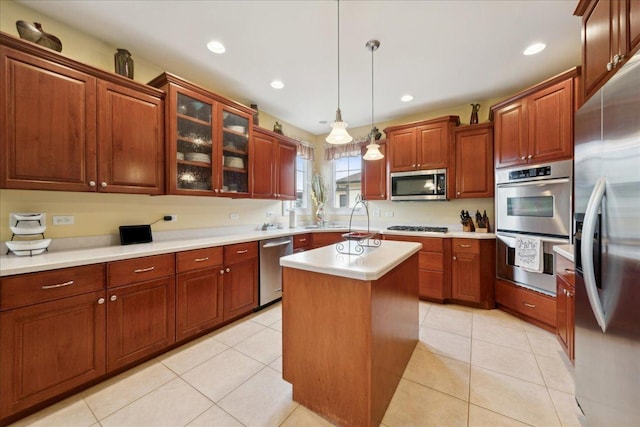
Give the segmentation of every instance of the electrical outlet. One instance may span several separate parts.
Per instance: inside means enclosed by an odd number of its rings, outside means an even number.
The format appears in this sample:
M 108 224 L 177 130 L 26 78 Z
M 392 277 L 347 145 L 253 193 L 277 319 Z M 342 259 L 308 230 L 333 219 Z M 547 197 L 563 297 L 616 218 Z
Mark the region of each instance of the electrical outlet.
M 394 216 L 394 212 L 392 211 L 388 211 L 384 213 L 385 217 L 392 217 Z
M 177 222 L 177 215 L 166 215 L 163 217 L 164 221 L 169 222 Z
M 230 213 L 229 218 L 233 220 L 238 220 L 240 217 L 241 216 L 237 213 Z
M 381 210 L 379 209 L 374 209 L 372 212 L 372 216 L 375 217 L 380 217 L 381 215 Z
M 53 215 L 52 217 L 52 221 L 53 225 L 73 225 L 74 223 L 74 216 L 72 215 Z

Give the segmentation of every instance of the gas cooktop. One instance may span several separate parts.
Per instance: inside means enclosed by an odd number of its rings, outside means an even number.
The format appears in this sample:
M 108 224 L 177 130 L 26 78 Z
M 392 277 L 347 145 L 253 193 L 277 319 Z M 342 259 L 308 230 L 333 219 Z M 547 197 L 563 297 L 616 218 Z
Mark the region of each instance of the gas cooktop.
M 420 226 L 391 226 L 386 229 L 397 231 L 406 231 L 429 232 L 439 232 L 444 233 L 448 232 L 448 227 L 442 227 Z

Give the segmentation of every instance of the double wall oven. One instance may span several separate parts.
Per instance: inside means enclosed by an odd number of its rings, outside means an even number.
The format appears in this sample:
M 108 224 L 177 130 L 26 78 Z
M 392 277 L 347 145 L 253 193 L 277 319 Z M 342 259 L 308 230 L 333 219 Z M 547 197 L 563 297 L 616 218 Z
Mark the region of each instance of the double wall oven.
M 555 296 L 556 290 L 553 246 L 569 244 L 572 229 L 572 186 L 573 168 L 571 160 L 521 167 L 496 170 L 496 199 L 497 277 L 546 294 Z M 516 243 L 519 237 L 532 237 L 541 240 L 543 264 L 541 273 L 518 266 L 516 260 Z

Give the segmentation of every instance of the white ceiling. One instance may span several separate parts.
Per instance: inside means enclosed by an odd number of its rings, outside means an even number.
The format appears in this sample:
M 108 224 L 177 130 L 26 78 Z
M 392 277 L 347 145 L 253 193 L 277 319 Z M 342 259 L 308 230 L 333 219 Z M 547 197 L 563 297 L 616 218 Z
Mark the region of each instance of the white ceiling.
M 341 111 L 350 128 L 371 125 L 371 54 L 364 45 L 372 37 L 381 41 L 381 48 L 374 55 L 376 123 L 416 113 L 509 95 L 570 68 L 580 63 L 580 19 L 572 15 L 577 0 L 418 1 L 387 1 L 341 0 L 340 5 L 340 52 Z M 18 0 L 23 4 L 114 45 L 160 65 L 168 71 L 194 81 L 214 80 L 233 98 L 258 105 L 263 110 L 313 134 L 329 133 L 329 126 L 318 121 L 333 122 L 337 105 L 337 4 L 336 0 L 138 1 L 98 1 L 80 0 L 62 1 Z M 523 48 L 534 42 L 546 42 L 547 48 L 540 54 L 527 57 L 522 55 Z M 213 39 L 222 40 L 228 51 L 223 55 L 214 55 L 207 50 L 206 43 Z M 268 83 L 278 78 L 286 84 L 283 90 L 272 89 Z M 400 96 L 407 92 L 416 97 L 411 103 L 401 103 Z

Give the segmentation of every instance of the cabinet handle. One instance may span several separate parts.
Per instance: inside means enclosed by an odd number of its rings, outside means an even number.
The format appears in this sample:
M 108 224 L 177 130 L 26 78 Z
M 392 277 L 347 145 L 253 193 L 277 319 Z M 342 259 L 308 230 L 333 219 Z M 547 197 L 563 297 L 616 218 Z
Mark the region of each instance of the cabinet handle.
M 64 287 L 72 285 L 75 282 L 72 280 L 66 282 L 52 285 L 44 285 L 40 287 L 43 289 L 50 289 Z
M 462 193 L 458 192 L 457 191 L 457 195 L 460 195 Z
M 413 166 L 415 169 L 416 165 L 417 164 L 412 164 L 412 168 Z
M 614 65 L 612 62 L 608 62 L 610 63 L 607 63 L 606 67 L 607 71 L 611 71 L 613 69 Z
M 420 166 L 421 168 L 421 164 L 417 164 L 418 169 Z
M 112 295 L 110 298 L 110 302 L 111 300 L 112 302 L 117 300 L 117 296 L 116 295 Z
M 241 250 L 237 251 L 237 254 L 244 254 L 248 252 L 248 250 L 244 249 L 246 250 Z
M 614 67 L 618 65 L 624 58 L 624 55 L 620 54 L 616 54 L 615 56 L 614 54 L 613 63 Z
M 230 268 L 226 268 L 225 272 L 226 271 L 228 273 L 231 271 Z
M 564 268 L 565 273 L 575 273 L 575 270 L 573 269 L 568 268 Z
M 536 308 L 536 305 L 534 304 L 526 303 L 528 302 L 523 302 L 524 305 L 530 308 Z
M 105 300 L 104 298 L 99 298 L 97 302 L 97 303 L 101 305 L 102 304 L 104 304 Z
M 521 160 L 525 160 L 526 158 L 527 157 L 523 156 L 522 155 Z
M 201 262 L 209 260 L 209 257 L 205 257 L 203 258 L 197 258 L 193 260 L 196 262 Z
M 463 248 L 470 248 L 473 246 L 469 244 L 460 244 L 459 246 Z
M 453 260 L 456 260 L 458 258 L 455 256 L 453 256 Z
M 92 187 L 96 187 L 96 182 L 92 180 L 93 181 L 89 181 L 89 186 Z
M 222 193 L 226 190 L 223 189 L 218 190 L 221 192 L 219 193 Z M 216 189 L 216 191 L 217 191 L 217 190 Z
M 305 242 L 308 240 L 306 238 L 302 238 L 298 240 L 301 242 Z
M 220 190 L 218 189 L 214 189 L 214 192 L 218 193 Z
M 527 159 L 531 159 L 533 156 L 532 155 L 528 155 L 527 158 Z
M 151 271 L 155 269 L 155 268 L 156 267 L 152 266 L 150 267 L 139 269 L 134 270 L 134 273 L 141 273 Z
M 102 183 L 101 181 L 101 186 L 102 188 L 106 188 L 107 186 L 107 184 L 104 180 Z
M 220 271 L 220 275 L 223 275 L 225 273 L 224 269 L 221 269 Z

